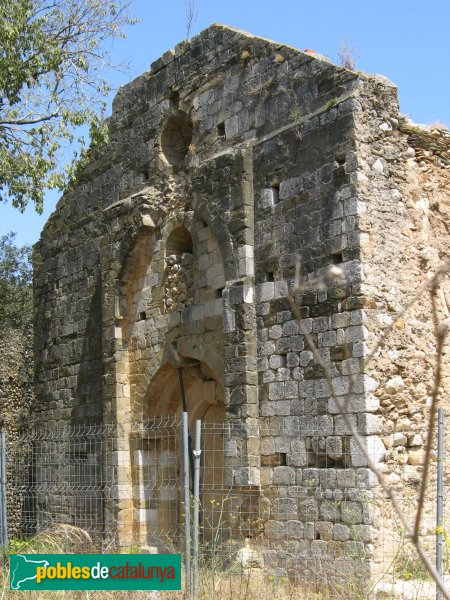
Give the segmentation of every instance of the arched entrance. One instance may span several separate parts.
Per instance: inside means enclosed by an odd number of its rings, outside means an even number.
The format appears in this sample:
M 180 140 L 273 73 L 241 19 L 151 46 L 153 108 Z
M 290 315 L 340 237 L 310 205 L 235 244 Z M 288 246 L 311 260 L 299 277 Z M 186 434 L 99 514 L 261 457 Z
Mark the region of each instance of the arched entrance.
M 210 537 L 209 533 L 217 524 L 216 512 L 214 504 L 217 493 L 223 486 L 223 424 L 225 415 L 222 377 L 214 378 L 211 368 L 206 363 L 193 359 L 181 359 L 177 365 L 174 361 L 165 363 L 156 373 L 149 386 L 143 429 L 140 436 L 135 438 L 133 456 L 134 487 L 140 509 L 139 539 L 146 545 L 155 547 L 160 551 L 172 551 L 177 548 L 183 527 L 185 510 L 184 502 L 181 415 L 183 411 L 180 378 L 183 382 L 192 448 L 194 444 L 195 421 L 200 418 L 206 433 L 202 440 L 202 456 L 201 509 L 204 535 Z

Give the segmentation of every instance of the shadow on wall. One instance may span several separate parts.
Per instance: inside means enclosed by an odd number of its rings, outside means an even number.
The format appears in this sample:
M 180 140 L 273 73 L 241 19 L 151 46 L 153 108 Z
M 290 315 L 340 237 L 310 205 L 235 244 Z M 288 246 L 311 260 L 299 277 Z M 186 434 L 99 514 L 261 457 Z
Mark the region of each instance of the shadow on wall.
M 101 423 L 103 417 L 102 394 L 102 301 L 101 279 L 99 275 L 95 283 L 95 289 L 90 303 L 86 327 L 83 333 L 83 340 L 75 396 L 77 401 L 72 413 L 72 425 Z

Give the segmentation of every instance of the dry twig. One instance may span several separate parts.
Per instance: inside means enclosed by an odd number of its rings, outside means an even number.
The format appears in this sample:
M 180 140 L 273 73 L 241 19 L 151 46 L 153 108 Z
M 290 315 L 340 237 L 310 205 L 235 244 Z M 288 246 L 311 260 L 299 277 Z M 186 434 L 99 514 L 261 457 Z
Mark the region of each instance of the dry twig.
M 195 4 L 195 0 L 185 0 L 186 22 L 186 39 L 189 40 L 191 35 L 193 24 L 195 20 L 196 12 Z
M 448 328 L 446 324 L 440 322 L 437 307 L 437 297 L 440 280 L 440 277 L 435 277 L 430 291 L 432 308 L 432 314 L 437 347 L 436 350 L 436 368 L 433 381 L 432 398 L 429 414 L 428 430 L 424 461 L 424 469 L 422 477 L 415 523 L 413 541 L 414 543 L 418 541 L 419 532 L 425 497 L 426 487 L 428 479 L 430 461 L 433 442 L 433 437 L 435 426 L 439 389 L 442 377 L 442 357 L 444 341 L 448 332 Z

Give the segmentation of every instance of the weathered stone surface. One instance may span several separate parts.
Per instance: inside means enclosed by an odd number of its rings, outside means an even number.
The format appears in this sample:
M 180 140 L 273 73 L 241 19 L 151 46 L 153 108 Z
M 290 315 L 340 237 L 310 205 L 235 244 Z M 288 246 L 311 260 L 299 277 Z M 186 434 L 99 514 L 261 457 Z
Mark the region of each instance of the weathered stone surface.
M 93 153 L 92 160 L 71 190 L 61 199 L 36 248 L 36 393 L 39 421 L 75 423 L 113 422 L 125 426 L 156 415 L 180 413 L 178 369 L 183 369 L 191 428 L 195 416 L 229 425 L 234 437 L 227 441 L 224 457 L 213 447 L 222 484 L 238 487 L 243 496 L 260 495 L 267 503 L 265 532 L 272 540 L 294 540 L 325 569 L 327 552 L 358 554 L 370 541 L 371 505 L 362 495 L 375 489 L 375 477 L 352 435 L 352 426 L 360 432 L 371 457 L 399 480 L 417 481 L 420 448 L 433 369 L 429 359 L 434 343 L 429 297 L 413 306 L 409 315 L 396 320 L 396 314 L 448 251 L 448 135 L 416 127 L 399 115 L 395 87 L 381 79 L 337 67 L 307 54 L 216 24 L 153 63 L 152 70 L 118 91 L 109 121 L 110 143 Z M 291 305 L 298 256 L 301 262 L 301 292 L 296 299 L 300 323 Z M 390 336 L 367 364 L 364 360 L 387 326 Z M 448 365 L 444 366 L 443 385 L 449 383 Z M 132 497 L 144 503 L 136 484 Z M 130 479 L 128 462 L 120 475 Z M 304 333 L 319 350 L 315 356 Z
M 371 460 L 376 464 L 384 459 L 386 452 L 384 445 L 378 436 L 368 436 L 363 438 L 363 443 Z M 350 441 L 350 453 L 352 465 L 356 467 L 367 466 L 368 462 L 363 452 L 353 437 Z

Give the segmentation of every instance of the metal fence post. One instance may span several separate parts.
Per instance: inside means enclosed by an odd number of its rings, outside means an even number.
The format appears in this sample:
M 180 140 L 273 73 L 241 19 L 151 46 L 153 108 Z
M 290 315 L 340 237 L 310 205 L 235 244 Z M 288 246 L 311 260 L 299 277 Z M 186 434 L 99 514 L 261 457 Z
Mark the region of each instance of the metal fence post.
M 194 459 L 194 496 L 193 519 L 193 597 L 197 599 L 198 593 L 199 569 L 199 526 L 200 504 L 200 470 L 201 448 L 201 420 L 196 420 Z
M 1 527 L 0 538 L 0 546 L 4 547 L 8 546 L 7 510 L 6 501 L 6 437 L 5 432 L 1 432 L 0 435 L 0 508 L 0 523 Z
M 445 410 L 441 407 L 438 411 L 438 438 L 437 461 L 437 502 L 436 525 L 436 570 L 442 578 L 443 564 L 443 527 L 444 523 L 443 518 L 443 486 L 444 464 L 444 437 L 445 415 Z M 442 600 L 442 592 L 437 586 L 436 591 L 436 600 Z
M 189 483 L 190 476 L 189 461 L 189 445 L 188 416 L 187 412 L 183 412 L 183 461 L 184 489 L 185 511 L 185 575 L 186 587 L 185 596 L 186 600 L 190 600 L 191 582 L 191 567 L 190 562 L 191 558 L 190 529 L 190 487 Z

